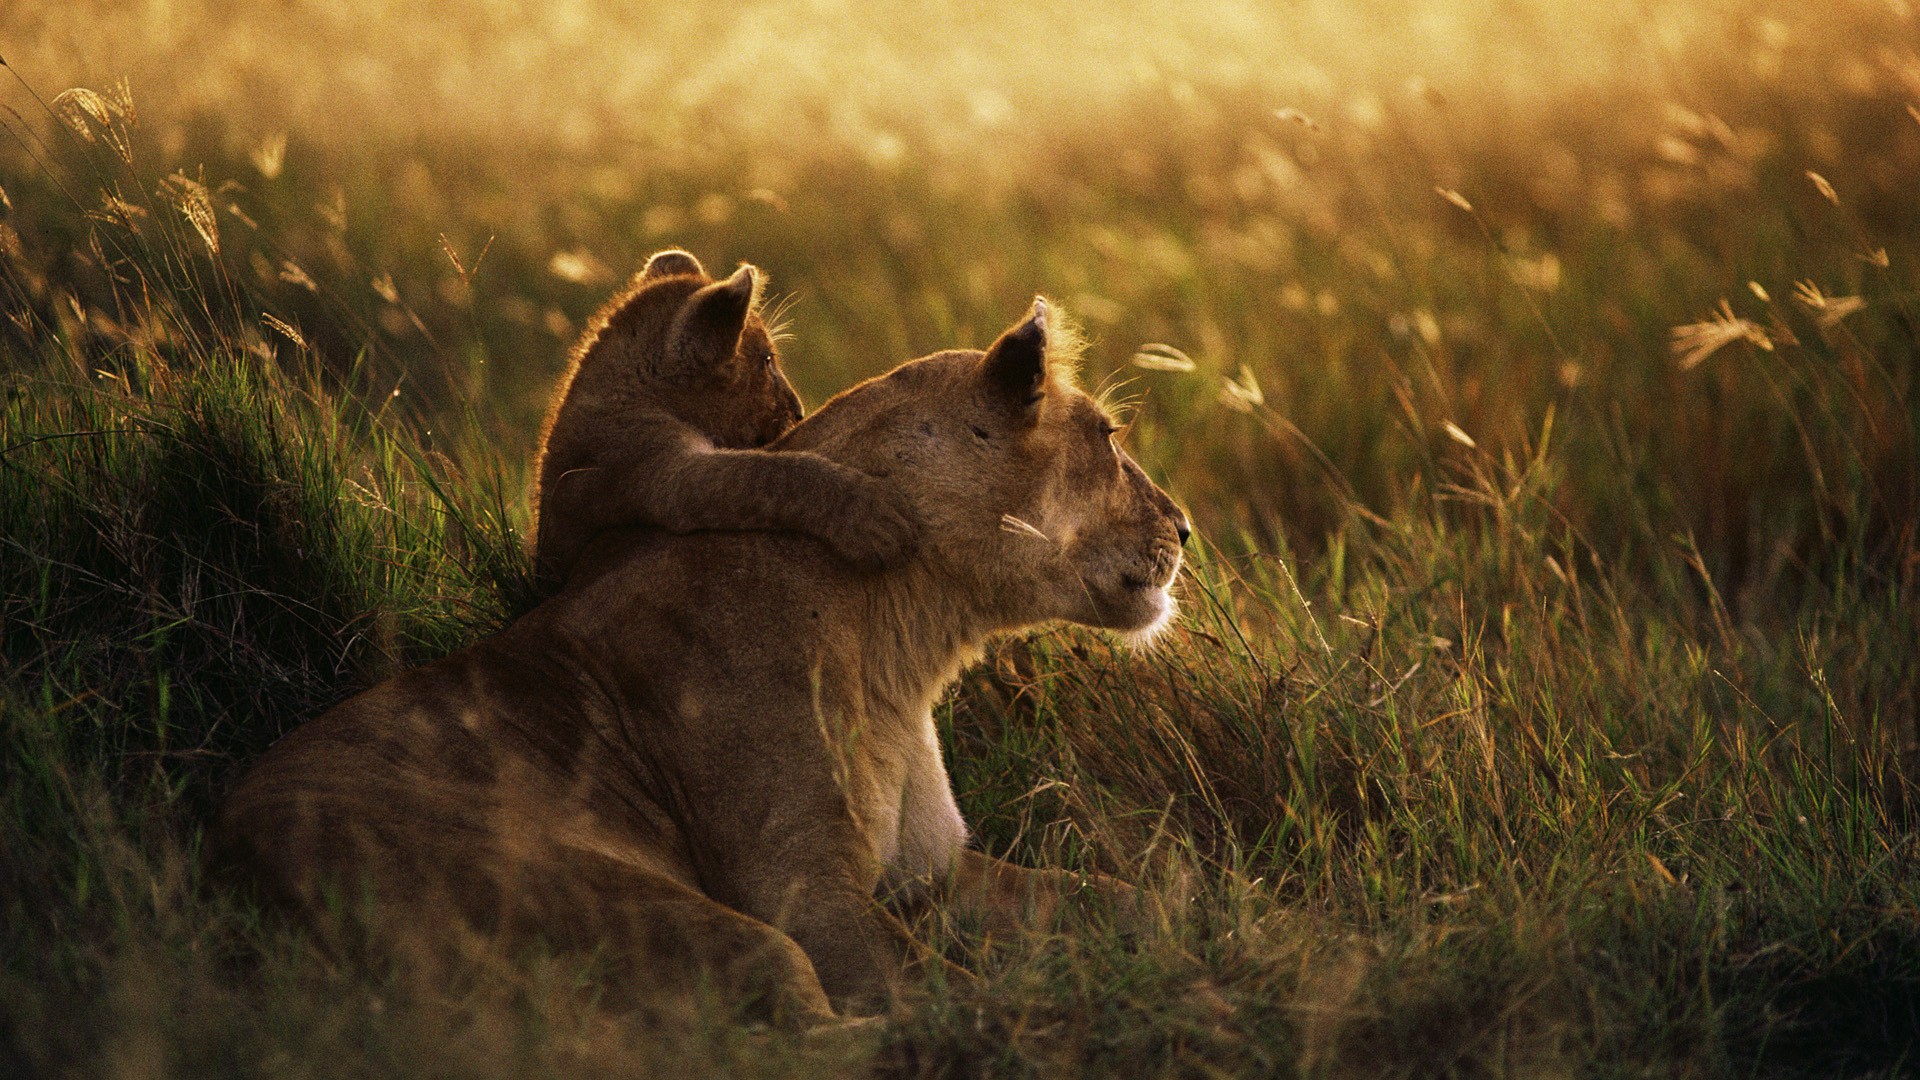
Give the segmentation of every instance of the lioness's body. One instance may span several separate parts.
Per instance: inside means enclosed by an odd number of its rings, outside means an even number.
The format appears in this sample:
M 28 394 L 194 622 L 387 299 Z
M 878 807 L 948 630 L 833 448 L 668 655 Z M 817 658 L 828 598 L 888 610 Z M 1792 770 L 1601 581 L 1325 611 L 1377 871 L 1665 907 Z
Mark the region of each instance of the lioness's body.
M 271 751 L 228 804 L 226 820 L 249 835 L 244 859 L 277 899 L 311 906 L 327 884 L 371 878 L 382 907 L 463 918 L 478 940 L 543 938 L 550 947 L 588 950 L 611 943 L 620 966 L 684 966 L 688 982 L 701 966 L 734 963 L 731 947 L 702 958 L 698 941 L 647 941 L 647 912 L 626 909 L 628 892 L 650 901 L 679 889 L 785 928 L 815 958 L 845 957 L 819 966 L 826 983 L 872 999 L 895 943 L 839 940 L 809 920 L 850 928 L 870 924 L 863 907 L 883 875 L 902 880 L 948 865 L 966 837 L 925 718 L 944 671 L 891 670 L 870 661 L 892 649 L 875 635 L 815 632 L 815 628 L 897 627 L 900 622 L 863 609 L 889 600 L 860 588 L 859 576 L 799 538 L 717 535 L 697 539 L 649 536 L 623 560 L 624 573 L 591 574 L 591 581 L 472 647 L 389 681 L 292 733 Z M 830 761 L 816 715 L 817 700 L 833 703 L 832 728 L 860 732 L 860 753 Z M 722 923 L 701 933 L 739 933 L 743 953 L 772 948 L 772 937 Z M 785 1007 L 825 1014 L 827 1002 L 805 990 Z M 671 581 L 698 583 L 697 594 L 661 587 Z M 865 829 L 856 824 L 853 806 L 869 807 Z
M 354 698 L 278 743 L 234 791 L 219 821 L 224 849 L 272 895 L 324 925 L 339 893 L 369 897 L 385 944 L 404 950 L 410 937 L 493 946 L 536 938 L 555 948 L 599 953 L 611 977 L 657 987 L 716 978 L 726 987 L 774 989 L 776 1010 L 802 1021 L 878 1004 L 915 951 L 899 923 L 874 903 L 880 888 L 922 878 L 942 885 L 948 898 L 1002 914 L 1023 899 L 1049 903 L 1059 881 L 969 853 L 930 716 L 934 699 L 991 633 L 1055 617 L 1138 631 L 1163 621 L 1185 519 L 1105 438 L 1106 422 L 1085 395 L 1047 381 L 1038 357 L 1045 333 L 1037 315 L 987 353 L 939 353 L 848 392 L 792 433 L 791 445 L 893 480 L 932 526 L 929 542 L 901 568 L 861 574 L 801 537 L 770 534 L 604 535 L 567 589 L 500 634 Z M 1049 536 L 1047 543 L 1001 526 L 1009 513 Z

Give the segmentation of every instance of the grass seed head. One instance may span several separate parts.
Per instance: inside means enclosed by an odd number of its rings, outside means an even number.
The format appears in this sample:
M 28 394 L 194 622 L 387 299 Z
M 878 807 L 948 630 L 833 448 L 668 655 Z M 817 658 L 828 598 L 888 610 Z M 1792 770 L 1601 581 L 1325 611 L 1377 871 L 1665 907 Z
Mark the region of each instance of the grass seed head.
M 1825 294 L 1812 280 L 1801 280 L 1794 285 L 1794 298 L 1813 313 L 1816 323 L 1823 329 L 1831 329 L 1848 317 L 1864 309 L 1867 303 L 1859 296 L 1832 296 Z
M 219 226 L 206 184 L 176 171 L 163 182 L 163 192 L 171 196 L 176 205 L 206 245 L 210 254 L 217 259 L 221 251 Z
M 1683 370 L 1691 370 L 1729 344 L 1744 340 L 1765 351 L 1773 351 L 1774 345 L 1766 331 L 1757 324 L 1734 314 L 1729 301 L 1723 298 L 1718 312 L 1701 321 L 1674 327 L 1671 332 L 1671 348 Z
M 1229 408 L 1245 413 L 1251 413 L 1265 404 L 1264 393 L 1255 373 L 1249 365 L 1242 363 L 1240 367 L 1238 378 L 1223 378 L 1219 400 Z
M 283 171 L 288 137 L 283 131 L 269 137 L 260 145 L 253 149 L 249 156 L 257 171 L 267 180 L 277 179 Z
M 1840 205 L 1840 201 L 1836 191 L 1830 182 L 1822 174 L 1808 169 L 1805 174 L 1820 194 L 1836 207 Z
M 1148 343 L 1140 346 L 1130 361 L 1134 366 L 1146 370 L 1179 373 L 1190 373 L 1197 369 L 1197 364 L 1188 354 L 1173 346 L 1161 343 Z

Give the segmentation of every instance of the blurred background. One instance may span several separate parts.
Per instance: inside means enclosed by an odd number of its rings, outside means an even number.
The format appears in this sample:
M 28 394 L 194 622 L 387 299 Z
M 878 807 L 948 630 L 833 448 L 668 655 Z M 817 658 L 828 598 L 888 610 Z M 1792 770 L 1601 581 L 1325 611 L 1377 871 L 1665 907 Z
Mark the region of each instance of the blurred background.
M 198 229 L 239 308 L 274 315 L 245 326 L 261 351 L 320 365 L 350 391 L 416 420 L 456 462 L 482 451 L 522 468 L 569 348 L 589 315 L 654 249 L 683 244 L 716 269 L 751 259 L 797 299 L 785 362 L 810 403 L 914 354 L 989 341 L 1039 291 L 1063 301 L 1095 339 L 1086 380 L 1139 407 L 1131 448 L 1229 549 L 1283 537 L 1311 549 L 1358 516 L 1384 515 L 1551 439 L 1554 505 L 1596 550 L 1624 560 L 1689 534 L 1736 602 L 1854 537 L 1895 564 L 1914 558 L 1914 274 L 1920 251 L 1920 26 L 1909 0 L 1652 0 L 1616 5 L 1563 1 L 1010 4 L 796 0 L 733 4 L 359 0 L 72 0 L 10 4 L 0 18 L 8 133 L 0 151 L 12 269 L 43 314 L 106 358 L 134 331 L 92 228 Z
M 1200 537 L 1179 583 L 1184 616 L 1146 651 L 1054 629 L 1002 640 L 936 709 L 957 797 L 982 848 L 1032 864 L 1112 869 L 1185 912 L 1150 933 L 1041 935 L 1026 944 L 948 942 L 985 980 L 948 986 L 890 1032 L 890 1075 L 1910 1075 L 1920 1020 L 1920 115 L 1920 0 L 1275 0 L 1266 4 L 377 0 L 3 0 L 0 19 L 0 1074 L 252 1076 L 316 1068 L 360 1075 L 626 1075 L 643 1059 L 661 1076 L 837 1075 L 716 1019 L 712 1038 L 604 1040 L 583 1052 L 564 1009 L 475 1006 L 466 1020 L 289 961 L 236 980 L 236 957 L 296 954 L 201 886 L 199 828 L 231 775 L 295 722 L 526 609 L 526 476 L 549 400 L 586 321 L 656 249 L 684 245 L 715 271 L 752 260 L 792 302 L 785 365 L 810 404 L 916 354 L 988 342 L 1045 292 L 1092 337 L 1081 380 L 1130 416 L 1125 446 L 1192 512 Z

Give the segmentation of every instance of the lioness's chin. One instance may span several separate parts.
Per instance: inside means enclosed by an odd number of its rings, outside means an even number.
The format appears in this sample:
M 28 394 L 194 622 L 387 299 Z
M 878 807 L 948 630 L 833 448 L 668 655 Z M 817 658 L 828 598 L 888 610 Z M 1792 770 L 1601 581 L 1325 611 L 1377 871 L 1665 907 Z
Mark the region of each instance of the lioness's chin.
M 1146 645 L 1171 622 L 1177 610 L 1177 604 L 1171 593 L 1170 585 L 1129 585 L 1096 597 L 1092 610 L 1073 620 L 1094 627 L 1117 632 L 1125 644 L 1135 647 Z
M 1149 591 L 1155 613 L 1144 625 L 1121 630 L 1121 639 L 1128 647 L 1139 648 L 1148 646 L 1174 619 L 1178 605 L 1169 587 L 1164 586 Z

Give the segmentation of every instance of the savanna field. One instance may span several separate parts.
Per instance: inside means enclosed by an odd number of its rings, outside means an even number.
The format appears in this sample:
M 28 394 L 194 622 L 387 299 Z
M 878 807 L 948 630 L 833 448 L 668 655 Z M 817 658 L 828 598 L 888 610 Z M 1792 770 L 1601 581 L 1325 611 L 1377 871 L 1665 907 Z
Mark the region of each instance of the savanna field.
M 1898 1076 L 1920 1072 L 1920 12 L 1909 0 L 1394 3 L 1007 5 L 779 0 L 756 4 L 21 0 L 0 19 L 0 1076 Z M 1093 339 L 1080 378 L 1130 419 L 1125 446 L 1195 519 L 1177 623 L 1144 651 L 1066 628 L 1001 641 L 938 711 L 958 798 L 983 848 L 1022 863 L 1098 868 L 1143 886 L 1146 926 L 1080 913 L 1052 932 L 1004 942 L 931 919 L 917 930 L 981 980 L 924 986 L 867 1041 L 819 1041 L 739 1025 L 716 998 L 605 1017 L 563 971 L 507 994 L 468 984 L 425 998 L 372 971 L 335 969 L 203 871 L 202 827 L 236 773 L 291 726 L 391 674 L 497 630 L 529 605 L 526 480 L 548 399 L 587 317 L 656 249 L 763 267 L 791 314 L 784 364 L 810 405 L 914 355 L 987 342 L 1044 292 Z

